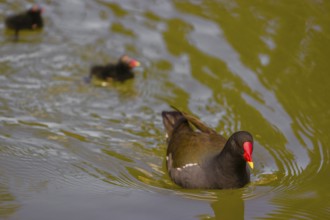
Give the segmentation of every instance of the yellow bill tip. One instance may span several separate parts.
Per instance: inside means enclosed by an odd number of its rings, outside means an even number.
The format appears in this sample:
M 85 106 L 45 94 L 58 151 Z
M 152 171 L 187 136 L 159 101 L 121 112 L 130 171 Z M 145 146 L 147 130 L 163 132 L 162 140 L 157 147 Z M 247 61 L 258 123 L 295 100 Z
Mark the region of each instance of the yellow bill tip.
M 254 169 L 254 164 L 251 160 L 250 162 L 247 162 L 251 169 Z

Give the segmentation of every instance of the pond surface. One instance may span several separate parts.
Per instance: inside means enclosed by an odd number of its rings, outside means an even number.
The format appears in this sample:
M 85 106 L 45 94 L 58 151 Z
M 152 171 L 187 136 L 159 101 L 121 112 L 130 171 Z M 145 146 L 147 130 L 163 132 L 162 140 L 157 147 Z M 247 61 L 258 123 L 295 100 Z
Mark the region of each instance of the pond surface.
M 38 32 L 23 32 L 18 43 L 12 42 L 12 32 L 5 29 L 2 21 L 0 28 L 0 219 L 231 219 L 325 219 L 330 217 L 330 137 L 330 75 L 330 2 L 319 0 L 265 1 L 223 0 L 219 1 L 101 0 L 86 1 L 70 0 L 54 1 L 40 1 L 44 8 L 45 28 Z M 165 170 L 165 138 L 160 112 L 169 109 L 171 104 L 197 116 L 226 137 L 238 130 L 248 130 L 253 134 L 255 141 L 254 155 L 255 167 L 250 185 L 238 190 L 184 190 L 172 183 Z M 91 65 L 115 61 L 123 54 L 127 54 L 141 62 L 142 66 L 136 69 L 136 79 L 121 83 L 115 83 L 105 87 L 85 83 L 83 78 L 88 75 Z M 34 2 L 13 0 L 0 2 L 1 21 L 8 14 L 23 10 Z

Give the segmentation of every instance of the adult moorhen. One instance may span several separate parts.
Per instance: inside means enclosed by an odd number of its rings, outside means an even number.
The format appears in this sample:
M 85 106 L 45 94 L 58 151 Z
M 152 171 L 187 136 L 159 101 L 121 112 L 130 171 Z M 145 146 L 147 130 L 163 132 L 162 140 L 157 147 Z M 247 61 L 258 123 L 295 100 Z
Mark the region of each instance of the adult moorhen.
M 247 162 L 253 170 L 252 152 L 253 150 L 253 137 L 249 132 L 243 131 L 236 132 L 227 140 L 222 136 L 212 129 L 208 127 L 198 119 L 193 116 L 178 110 L 174 111 L 162 111 L 163 122 L 166 132 L 168 146 L 167 151 L 166 162 L 169 175 L 174 182 L 184 188 L 215 189 L 240 188 L 247 184 L 250 180 L 250 172 L 246 165 Z
M 32 30 L 41 29 L 43 26 L 43 20 L 41 15 L 43 11 L 43 8 L 38 5 L 34 5 L 28 10 L 24 12 L 15 15 L 11 15 L 6 18 L 5 21 L 6 27 L 15 31 L 15 37 L 16 41 L 18 39 L 19 31 L 22 30 Z
M 118 81 L 122 82 L 128 79 L 134 78 L 133 68 L 138 67 L 140 64 L 137 60 L 133 59 L 126 55 L 122 55 L 119 59 L 117 63 L 111 63 L 103 66 L 101 65 L 97 65 L 92 67 L 90 71 L 90 78 L 95 77 L 101 80 L 107 81 L 111 80 Z

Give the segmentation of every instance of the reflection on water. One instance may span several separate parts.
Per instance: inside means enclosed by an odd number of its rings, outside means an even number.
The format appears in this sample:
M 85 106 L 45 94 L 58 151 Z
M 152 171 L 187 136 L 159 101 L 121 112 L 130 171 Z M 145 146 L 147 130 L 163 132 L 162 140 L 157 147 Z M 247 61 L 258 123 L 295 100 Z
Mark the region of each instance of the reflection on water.
M 87 2 L 77 1 L 45 2 L 45 30 L 33 33 L 22 33 L 20 42 L 13 43 L 1 23 L 0 51 L 0 216 L 6 218 L 26 216 L 30 219 L 49 219 L 56 210 L 65 213 L 67 204 L 75 204 L 66 217 L 89 219 L 90 203 L 83 203 L 86 193 L 102 217 L 114 213 L 129 220 L 130 214 L 118 208 L 118 204 L 128 207 L 139 207 L 133 211 L 135 218 L 146 219 L 137 210 L 142 210 L 159 219 L 182 217 L 190 219 L 253 219 L 257 218 L 276 219 L 305 218 L 325 219 L 330 213 L 328 185 L 329 181 L 329 102 L 325 101 L 330 87 L 327 82 L 329 63 L 329 3 L 320 1 L 267 2 L 223 1 L 184 2 L 178 1 L 121 1 L 98 0 Z M 165 144 L 160 112 L 169 109 L 169 104 L 194 113 L 225 136 L 242 129 L 250 131 L 255 137 L 255 169 L 252 174 L 252 183 L 242 189 L 217 191 L 184 190 L 173 184 L 166 173 L 164 164 Z M 85 83 L 83 79 L 93 64 L 114 61 L 124 53 L 136 58 L 142 63 L 134 80 L 103 86 Z M 0 3 L 1 20 L 7 12 L 23 10 L 20 2 L 11 0 L 10 4 Z M 48 198 L 54 196 L 64 205 L 58 208 Z M 75 195 L 66 202 L 60 194 Z M 158 211 L 168 205 L 173 211 Z M 43 212 L 33 212 L 42 205 Z
M 4 185 L 0 184 L 0 216 L 1 218 L 5 218 L 9 217 L 13 214 L 20 208 L 20 204 L 17 202 L 15 197 L 11 194 L 7 188 L 7 186 L 2 186 Z

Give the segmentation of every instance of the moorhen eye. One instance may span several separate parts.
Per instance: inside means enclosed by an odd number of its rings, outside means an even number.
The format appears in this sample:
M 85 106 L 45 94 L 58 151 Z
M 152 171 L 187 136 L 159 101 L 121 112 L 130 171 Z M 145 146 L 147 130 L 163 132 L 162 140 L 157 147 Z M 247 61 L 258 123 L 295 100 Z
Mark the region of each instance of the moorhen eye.
M 167 168 L 170 178 L 178 185 L 185 188 L 214 189 L 239 188 L 250 182 L 250 172 L 247 167 L 247 163 L 253 168 L 252 154 L 253 148 L 253 137 L 249 132 L 243 131 L 234 132 L 228 140 L 193 116 L 175 109 L 175 111 L 163 111 L 162 116 L 167 138 L 167 149 L 166 160 Z

